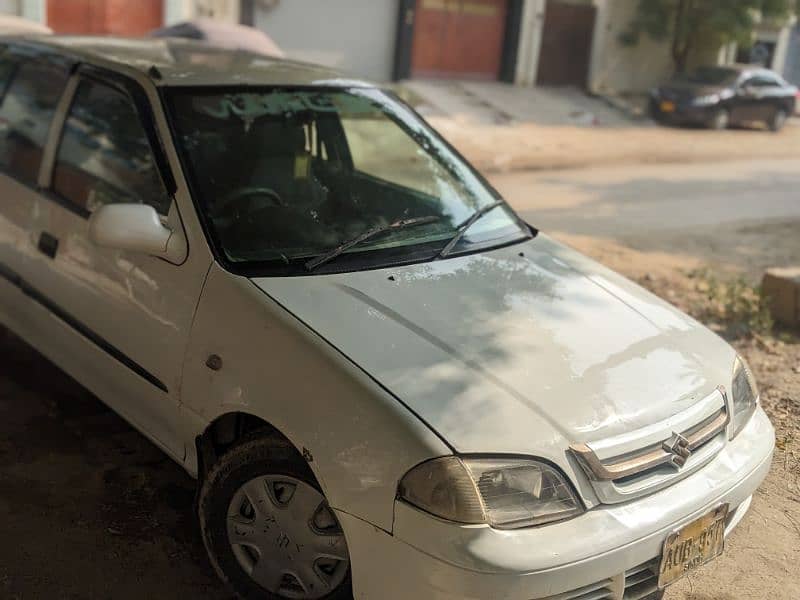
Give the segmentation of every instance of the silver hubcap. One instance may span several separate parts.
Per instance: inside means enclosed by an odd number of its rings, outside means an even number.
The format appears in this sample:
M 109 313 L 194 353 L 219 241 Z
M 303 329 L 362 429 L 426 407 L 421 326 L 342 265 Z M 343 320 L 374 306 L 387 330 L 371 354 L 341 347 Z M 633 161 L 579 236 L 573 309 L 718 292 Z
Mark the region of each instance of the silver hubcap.
M 261 586 L 272 593 L 288 598 L 316 599 L 326 595 L 340 585 L 346 576 L 349 564 L 349 557 L 343 532 L 321 493 L 303 481 L 284 475 L 268 475 L 249 480 L 235 493 L 228 508 L 227 527 L 228 538 L 234 553 L 242 568 Z

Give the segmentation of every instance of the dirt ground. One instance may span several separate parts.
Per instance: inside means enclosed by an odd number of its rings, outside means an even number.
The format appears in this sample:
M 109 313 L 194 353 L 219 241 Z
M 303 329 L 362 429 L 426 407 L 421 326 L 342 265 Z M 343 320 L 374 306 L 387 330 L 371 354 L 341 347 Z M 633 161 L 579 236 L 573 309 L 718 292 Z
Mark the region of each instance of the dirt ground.
M 784 158 L 800 156 L 800 126 L 794 122 L 777 134 L 764 130 L 735 129 L 724 131 L 712 131 L 690 128 L 644 126 L 621 128 L 550 126 L 530 124 L 516 124 L 509 126 L 467 124 L 445 117 L 429 119 L 433 125 L 475 165 L 485 173 L 531 170 L 560 169 L 616 164 L 659 163 L 685 163 L 758 158 Z
M 193 481 L 169 458 L 86 391 L 12 335 L 0 331 L 0 440 L 0 596 L 3 600 L 189 598 L 221 600 L 229 598 L 215 578 L 206 559 L 193 517 Z

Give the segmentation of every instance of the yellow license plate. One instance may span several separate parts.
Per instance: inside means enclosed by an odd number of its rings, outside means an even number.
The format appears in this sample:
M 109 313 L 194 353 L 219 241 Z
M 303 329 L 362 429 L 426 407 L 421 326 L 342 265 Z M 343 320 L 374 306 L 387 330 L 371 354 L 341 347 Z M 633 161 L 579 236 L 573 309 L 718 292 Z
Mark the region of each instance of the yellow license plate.
M 660 565 L 658 586 L 662 588 L 677 580 L 692 570 L 706 563 L 720 555 L 724 548 L 724 533 L 728 508 L 728 504 L 724 504 L 705 515 L 674 532 L 665 540 Z
M 667 112 L 667 113 L 675 111 L 676 107 L 675 103 L 670 101 L 662 101 L 660 105 L 660 108 L 662 112 Z

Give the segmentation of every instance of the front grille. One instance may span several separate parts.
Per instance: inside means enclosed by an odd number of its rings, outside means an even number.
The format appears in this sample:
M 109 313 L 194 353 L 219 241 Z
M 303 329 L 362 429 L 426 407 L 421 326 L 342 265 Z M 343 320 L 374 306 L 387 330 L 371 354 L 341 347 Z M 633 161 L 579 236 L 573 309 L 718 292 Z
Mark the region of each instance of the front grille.
M 569 449 L 591 481 L 602 503 L 622 502 L 657 490 L 689 474 L 710 460 L 723 447 L 730 416 L 726 391 L 721 387 L 684 413 L 640 430 L 596 442 L 572 444 Z
M 546 598 L 545 600 L 614 600 L 615 598 L 612 579 L 608 579 L 603 581 L 592 584 L 564 593 Z
M 549 596 L 542 600 L 640 600 L 657 591 L 658 575 L 657 577 L 658 559 L 641 564 L 627 571 L 622 575 L 616 576 L 557 595 Z
M 693 97 L 692 91 L 682 90 L 661 89 L 659 94 L 662 99 L 667 100 L 673 101 L 679 103 L 689 102 Z
M 658 561 L 649 561 L 625 572 L 625 590 L 623 600 L 639 600 L 655 592 L 658 588 L 658 576 L 657 572 L 658 566 Z

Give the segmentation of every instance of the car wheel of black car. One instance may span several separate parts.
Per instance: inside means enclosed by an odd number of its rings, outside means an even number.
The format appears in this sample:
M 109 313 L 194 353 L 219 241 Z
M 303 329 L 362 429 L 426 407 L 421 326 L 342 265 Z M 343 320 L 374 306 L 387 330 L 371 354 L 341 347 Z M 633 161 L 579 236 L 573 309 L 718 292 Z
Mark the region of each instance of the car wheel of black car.
M 787 111 L 783 108 L 779 108 L 774 111 L 768 122 L 768 126 L 772 131 L 777 132 L 781 130 L 785 125 L 789 115 Z
M 727 129 L 730 125 L 730 114 L 729 110 L 722 108 L 718 108 L 712 115 L 708 123 L 708 127 L 714 130 L 722 130 Z
M 255 434 L 245 439 L 218 459 L 203 482 L 198 499 L 198 514 L 204 543 L 212 564 L 219 576 L 231 586 L 239 598 L 247 600 L 283 600 L 287 598 L 309 600 L 352 600 L 352 592 L 349 555 L 343 531 L 305 460 L 288 443 Z

